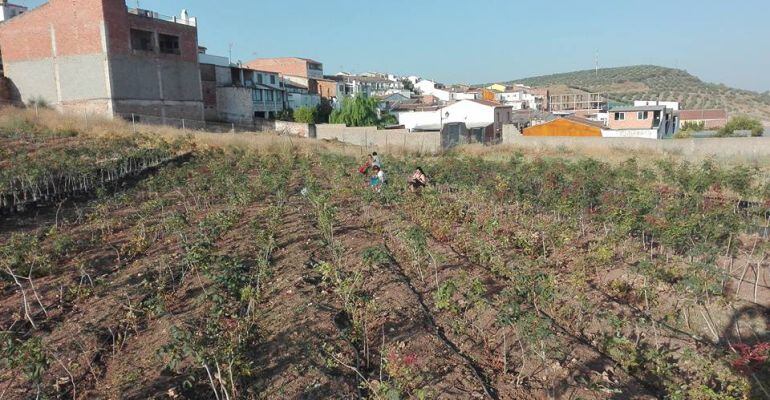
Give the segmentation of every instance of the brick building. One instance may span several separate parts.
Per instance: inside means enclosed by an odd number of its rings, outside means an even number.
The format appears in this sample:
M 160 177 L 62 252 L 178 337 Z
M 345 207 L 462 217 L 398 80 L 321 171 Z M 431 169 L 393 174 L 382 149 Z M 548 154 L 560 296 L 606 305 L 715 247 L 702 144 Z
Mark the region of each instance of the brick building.
M 319 94 L 318 81 L 325 79 L 323 73 L 323 64 L 317 61 L 311 59 L 296 57 L 284 57 L 282 58 L 261 58 L 245 63 L 245 67 L 264 71 L 269 71 L 278 73 L 287 80 L 294 82 L 307 87 L 310 94 Z
M 699 124 L 702 122 L 704 129 L 718 129 L 724 127 L 728 121 L 728 114 L 726 110 L 720 109 L 697 109 L 695 110 L 682 110 L 679 112 L 680 116 L 680 127 L 684 127 L 684 123 Z
M 0 25 L 0 50 L 5 76 L 10 82 L 13 101 L 42 100 L 62 111 L 88 112 L 111 116 L 127 115 L 133 113 L 172 118 L 203 119 L 203 102 L 198 61 L 197 20 L 188 17 L 185 10 L 180 17 L 165 17 L 151 11 L 127 8 L 124 0 L 52 0 Z

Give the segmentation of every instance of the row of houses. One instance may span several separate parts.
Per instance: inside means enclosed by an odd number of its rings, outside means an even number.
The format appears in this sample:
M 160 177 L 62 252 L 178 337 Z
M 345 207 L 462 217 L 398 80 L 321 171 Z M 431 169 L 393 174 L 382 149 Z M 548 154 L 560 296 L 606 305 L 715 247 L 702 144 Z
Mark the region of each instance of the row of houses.
M 326 104 L 335 108 L 345 96 L 369 96 L 378 98 L 380 113 L 396 115 L 400 126 L 412 131 L 452 131 L 485 141 L 500 139 L 503 125 L 513 124 L 526 135 L 580 135 L 661 138 L 670 136 L 686 121 L 703 121 L 706 128 L 718 127 L 726 122 L 727 114 L 720 110 L 681 110 L 675 102 L 641 102 L 633 106 L 609 108 L 606 95 L 569 88 L 535 88 L 519 84 L 495 84 L 485 87 L 445 84 L 415 76 L 400 77 L 384 73 L 375 73 L 326 75 L 321 62 L 303 57 L 264 58 L 242 62 L 211 54 L 198 43 L 198 19 L 183 11 L 177 16 L 165 16 L 149 10 L 127 7 L 124 0 L 52 0 L 32 10 L 0 0 L 0 102 L 48 104 L 60 110 L 120 117 L 144 115 L 162 118 L 238 122 L 276 118 L 289 110 Z
M 242 122 L 260 118 L 275 118 L 285 110 L 318 106 L 325 98 L 332 106 L 347 89 L 344 79 L 329 79 L 324 76 L 322 63 L 307 58 L 295 57 L 259 59 L 243 63 L 210 54 L 198 42 L 198 20 L 184 10 L 177 16 L 165 16 L 153 11 L 127 7 L 124 0 L 53 0 L 33 9 L 0 1 L 0 102 L 47 104 L 59 110 L 119 117 L 142 115 L 171 119 L 179 119 Z
M 607 137 L 630 137 L 652 139 L 662 139 L 671 137 L 688 123 L 699 126 L 707 130 L 720 128 L 728 122 L 728 113 L 724 110 L 680 110 L 677 102 L 638 101 L 632 106 L 624 106 L 614 107 L 608 111 L 606 121 L 593 120 L 575 115 L 555 116 L 548 120 L 533 124 L 522 129 L 522 134 L 526 136 L 584 136 Z

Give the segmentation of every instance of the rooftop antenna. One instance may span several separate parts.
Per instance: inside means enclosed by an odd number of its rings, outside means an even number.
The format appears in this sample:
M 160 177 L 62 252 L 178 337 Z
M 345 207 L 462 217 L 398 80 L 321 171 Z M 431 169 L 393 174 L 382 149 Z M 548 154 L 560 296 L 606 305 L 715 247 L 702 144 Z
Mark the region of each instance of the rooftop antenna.
M 233 44 L 231 41 L 228 46 L 229 50 L 228 63 L 231 64 L 232 64 L 232 52 Z

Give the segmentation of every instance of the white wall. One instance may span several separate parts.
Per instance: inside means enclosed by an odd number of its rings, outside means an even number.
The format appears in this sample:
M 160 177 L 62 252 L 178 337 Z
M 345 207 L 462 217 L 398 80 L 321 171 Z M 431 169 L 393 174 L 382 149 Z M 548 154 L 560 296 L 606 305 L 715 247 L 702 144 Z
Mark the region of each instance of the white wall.
M 521 92 L 518 91 L 514 92 L 508 92 L 500 93 L 496 94 L 496 99 L 503 104 L 511 106 L 515 109 L 521 109 L 525 108 L 532 109 L 537 109 L 537 104 L 536 97 L 529 93 Z
M 678 102 L 668 101 L 656 101 L 638 100 L 633 102 L 635 107 L 646 106 L 658 106 L 656 105 L 664 106 L 668 108 L 675 110 L 673 111 L 678 111 L 680 106 Z
M 602 129 L 602 137 L 607 138 L 631 138 L 654 139 L 659 139 L 659 133 L 658 129 L 646 129 L 634 130 L 630 129 L 618 130 L 608 130 Z
M 400 125 L 404 125 L 407 130 L 441 130 L 442 124 L 455 123 L 463 123 L 469 128 L 487 126 L 495 123 L 495 108 L 472 101 L 465 100 L 447 106 L 435 111 L 399 112 L 397 116 Z
M 495 108 L 471 101 L 461 101 L 441 109 L 444 116 L 444 124 L 458 122 L 465 123 L 468 128 L 483 126 L 487 126 L 495 122 Z
M 479 93 L 452 93 L 452 98 L 455 100 L 471 100 L 478 99 L 480 95 Z
M 414 84 L 414 86 L 415 90 L 419 92 L 421 94 L 430 94 L 427 92 L 434 90 L 436 85 L 436 83 L 432 81 L 428 80 L 422 80 Z
M 430 129 L 439 130 L 441 126 L 441 117 L 440 110 L 435 111 L 423 111 L 401 112 L 396 114 L 400 125 L 403 125 L 408 131 L 412 131 L 416 129 Z
M 452 93 L 446 90 L 440 89 L 433 89 L 425 93 L 422 94 L 428 95 L 432 95 L 434 96 L 441 101 L 447 102 L 451 100 L 452 96 Z

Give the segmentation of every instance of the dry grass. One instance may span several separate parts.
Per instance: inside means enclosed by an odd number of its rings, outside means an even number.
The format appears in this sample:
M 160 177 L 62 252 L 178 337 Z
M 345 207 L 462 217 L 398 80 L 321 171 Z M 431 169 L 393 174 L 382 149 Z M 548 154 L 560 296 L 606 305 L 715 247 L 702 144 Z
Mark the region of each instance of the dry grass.
M 82 135 L 99 137 L 133 135 L 135 130 L 137 134 L 144 134 L 172 140 L 185 136 L 201 147 L 234 148 L 250 148 L 268 152 L 285 151 L 293 148 L 308 151 L 332 152 L 358 158 L 362 158 L 371 151 L 385 152 L 384 149 L 370 148 L 333 141 L 319 140 L 283 135 L 273 132 L 215 133 L 180 129 L 168 126 L 137 124 L 135 127 L 130 123 L 123 120 L 92 116 L 86 121 L 83 115 L 61 114 L 53 110 L 40 110 L 38 114 L 34 110 L 6 107 L 0 109 L 0 128 L 10 129 L 34 125 L 42 129 L 57 132 L 75 131 Z M 485 146 L 476 144 L 459 146 L 451 151 L 461 155 L 477 157 L 494 161 L 507 161 L 513 154 L 518 153 L 528 157 L 540 157 L 573 159 L 592 158 L 614 164 L 620 163 L 635 157 L 640 163 L 653 164 L 660 160 L 682 160 L 686 158 L 695 162 L 702 161 L 676 152 L 648 149 L 643 150 L 624 148 L 620 146 L 563 145 L 530 143 L 526 145 L 511 145 Z M 759 158 L 729 156 L 716 159 L 722 165 L 751 165 L 766 170 L 770 170 L 770 157 Z M 431 156 L 400 148 L 396 145 L 390 145 L 386 156 L 406 158 Z
M 81 135 L 92 137 L 106 137 L 127 136 L 138 134 L 160 137 L 170 141 L 181 137 L 188 138 L 200 147 L 233 148 L 251 148 L 270 152 L 293 148 L 298 148 L 309 151 L 329 151 L 354 156 L 363 155 L 364 151 L 361 147 L 335 142 L 321 141 L 269 132 L 212 133 L 203 131 L 186 130 L 160 125 L 132 124 L 123 120 L 103 117 L 89 116 L 87 121 L 83 115 L 71 114 L 64 114 L 48 109 L 36 111 L 31 109 L 23 109 L 12 107 L 2 107 L 0 111 L 0 128 L 22 130 L 34 125 L 37 129 L 55 132 L 77 132 Z
M 654 151 L 630 151 L 626 149 L 615 147 L 592 147 L 588 146 L 570 147 L 563 145 L 550 145 L 542 144 L 535 146 L 524 146 L 509 144 L 494 146 L 486 146 L 478 144 L 458 146 L 457 151 L 462 154 L 495 161 L 504 161 L 509 159 L 511 155 L 516 153 L 531 157 L 577 159 L 592 158 L 612 163 L 620 163 L 634 157 L 641 159 L 653 161 L 677 156 L 678 155 Z

